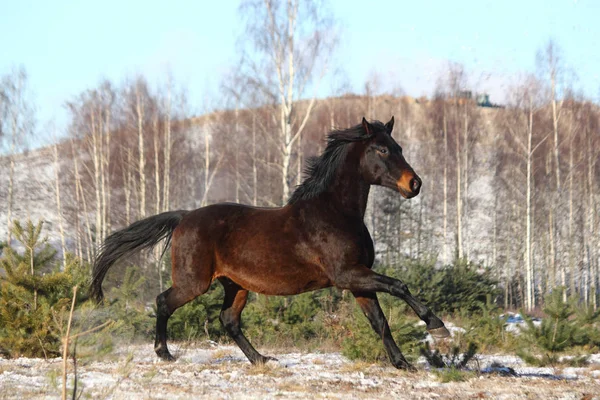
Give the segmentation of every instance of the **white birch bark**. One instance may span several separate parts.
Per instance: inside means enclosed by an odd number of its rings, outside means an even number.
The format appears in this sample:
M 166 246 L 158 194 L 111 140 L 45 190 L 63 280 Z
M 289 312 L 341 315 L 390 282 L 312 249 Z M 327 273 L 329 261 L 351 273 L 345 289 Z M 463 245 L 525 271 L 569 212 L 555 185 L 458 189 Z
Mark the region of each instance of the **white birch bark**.
M 53 147 L 54 164 L 55 180 L 55 195 L 57 211 L 57 216 L 59 224 L 59 232 L 61 241 L 62 261 L 63 271 L 66 267 L 66 246 L 62 212 L 60 186 L 59 172 L 58 145 L 55 143 Z
M 171 97 L 172 85 L 170 76 L 167 87 L 167 94 L 165 108 L 164 134 L 163 161 L 163 211 L 169 211 L 170 207 L 170 185 L 171 163 L 171 148 L 172 144 L 171 139 Z
M 139 191 L 138 195 L 139 205 L 139 215 L 140 219 L 145 218 L 146 214 L 146 190 L 145 155 L 144 132 L 143 128 L 145 109 L 140 88 L 141 83 L 137 81 L 135 89 L 135 100 L 138 140 L 138 171 Z

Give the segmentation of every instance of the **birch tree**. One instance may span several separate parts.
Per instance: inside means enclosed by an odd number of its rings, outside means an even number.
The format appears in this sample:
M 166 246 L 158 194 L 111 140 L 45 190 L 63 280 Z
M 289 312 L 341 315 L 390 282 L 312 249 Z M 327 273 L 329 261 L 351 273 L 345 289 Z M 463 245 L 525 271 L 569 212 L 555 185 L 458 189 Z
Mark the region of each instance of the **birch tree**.
M 440 232 L 441 248 L 441 261 L 448 262 L 450 258 L 448 247 L 449 217 L 448 213 L 449 205 L 449 177 L 448 132 L 448 114 L 446 97 L 441 82 L 439 82 L 434 98 L 429 104 L 425 105 L 425 113 L 426 124 L 429 124 L 429 129 L 432 133 L 432 138 L 435 161 L 431 164 L 438 167 L 442 170 L 432 175 L 435 176 L 441 176 L 441 189 L 442 196 L 441 203 L 442 231 Z M 433 195 L 436 195 L 438 191 L 433 191 Z
M 593 110 L 593 106 L 588 103 L 585 108 L 584 121 L 585 170 L 587 195 L 585 205 L 585 217 L 586 224 L 584 245 L 586 250 L 587 260 L 590 272 L 590 291 L 591 303 L 595 311 L 598 307 L 598 296 L 599 262 L 600 262 L 598 250 L 600 246 L 600 235 L 597 229 L 598 219 L 598 208 L 596 200 L 598 196 L 598 180 L 596 175 L 597 161 L 600 155 L 600 141 L 598 133 L 593 131 L 598 129 L 599 117 Z
M 456 257 L 461 258 L 465 257 L 464 232 L 464 209 L 465 191 L 468 187 L 468 183 L 465 178 L 469 163 L 469 156 L 467 150 L 469 144 L 470 120 L 469 99 L 462 98 L 462 92 L 467 88 L 467 77 L 464 67 L 457 63 L 448 63 L 447 67 L 437 84 L 435 108 L 434 114 L 438 120 L 438 127 L 443 137 L 443 155 L 444 159 L 443 174 L 443 191 L 444 195 L 443 208 L 443 236 L 445 242 L 449 229 L 448 225 L 450 193 L 449 195 L 450 184 L 453 183 L 455 188 L 455 217 Z M 451 171 L 452 166 L 454 170 L 454 182 L 452 182 Z M 451 160 L 450 156 L 451 148 L 453 148 L 454 155 Z M 453 160 L 453 166 L 449 162 Z M 446 253 L 446 245 L 443 252 Z
M 553 40 L 549 40 L 544 49 L 538 52 L 537 57 L 538 66 L 541 70 L 543 75 L 548 79 L 550 87 L 550 100 L 552 112 L 553 138 L 553 147 L 555 178 L 556 189 L 560 192 L 561 188 L 561 176 L 559 150 L 559 125 L 560 111 L 562 107 L 562 102 L 558 103 L 557 92 L 558 79 L 561 71 L 561 52 L 557 45 Z
M 146 173 L 145 168 L 146 164 L 145 149 L 144 127 L 145 109 L 145 98 L 144 98 L 146 86 L 144 81 L 140 78 L 138 78 L 135 83 L 133 88 L 134 102 L 134 111 L 133 111 L 137 129 L 138 145 L 138 171 L 139 193 L 139 213 L 140 219 L 146 217 Z
M 4 144 L 8 151 L 9 164 L 7 196 L 7 230 L 8 234 L 7 243 L 10 244 L 11 238 L 12 215 L 14 202 L 15 176 L 15 157 L 18 151 L 22 149 L 27 139 L 33 131 L 35 122 L 32 104 L 28 92 L 28 76 L 23 66 L 12 69 L 14 70 L 3 76 L 1 82 L 2 92 L 0 96 L 4 111 L 4 117 L 1 124 L 0 131 L 4 136 Z
M 206 165 L 203 194 L 200 203 L 201 208 L 208 205 L 208 199 L 209 193 L 213 183 L 215 175 L 219 170 L 221 166 L 221 163 L 223 159 L 223 154 L 219 155 L 218 159 L 212 170 L 211 169 L 210 159 L 210 155 L 207 154 L 206 159 L 208 159 Z M 208 144 L 208 141 L 205 142 Z
M 560 146 L 559 135 L 559 121 L 562 102 L 558 102 L 557 88 L 559 75 L 561 71 L 561 59 L 560 50 L 553 40 L 549 40 L 544 49 L 539 51 L 536 57 L 538 66 L 544 80 L 548 81 L 550 88 L 550 95 L 553 141 L 552 147 L 554 176 L 554 186 L 555 191 L 552 195 L 557 206 L 562 200 L 561 191 L 562 186 L 561 177 L 561 167 L 559 151 Z M 552 270 L 556 270 L 557 255 L 560 251 L 561 236 L 560 225 L 558 218 L 554 213 L 555 209 L 551 207 L 548 212 L 550 239 L 550 244 L 552 256 Z M 567 294 L 566 285 L 567 287 L 566 267 L 565 263 L 561 263 L 561 285 L 566 288 L 563 292 L 563 298 L 566 302 Z
M 533 77 L 529 77 L 517 91 L 512 109 L 501 115 L 502 123 L 509 133 L 514 145 L 513 151 L 525 165 L 525 222 L 525 229 L 523 237 L 525 248 L 524 256 L 526 281 L 525 296 L 525 305 L 527 310 L 532 310 L 535 306 L 535 280 L 532 256 L 533 228 L 533 183 L 534 153 L 547 138 L 547 136 L 534 143 L 534 114 L 539 107 L 539 84 Z M 515 185 L 520 174 L 511 174 L 507 180 L 509 185 Z
M 59 223 L 59 231 L 61 242 L 62 259 L 62 263 L 63 269 L 66 268 L 66 245 L 64 227 L 63 222 L 63 218 L 61 196 L 61 182 L 59 178 L 60 174 L 60 167 L 58 145 L 56 142 L 53 146 L 54 176 L 55 180 L 55 195 L 57 211 L 57 215 Z
M 293 182 L 293 168 L 292 161 L 294 146 L 301 141 L 301 136 L 315 105 L 318 87 L 327 69 L 331 52 L 335 44 L 335 34 L 331 18 L 320 4 L 315 1 L 284 0 L 247 0 L 241 5 L 240 10 L 246 18 L 246 33 L 252 38 L 248 42 L 252 48 L 245 54 L 246 58 L 241 73 L 249 89 L 265 93 L 276 104 L 277 114 L 272 117 L 277 121 L 278 130 L 277 151 L 279 158 L 279 166 L 281 181 L 281 202 L 285 204 L 290 194 L 290 188 Z M 307 105 L 301 112 L 297 112 L 297 103 L 300 98 L 305 98 L 307 91 L 311 91 Z M 296 153 L 299 161 L 301 150 L 297 145 Z
M 111 161 L 111 138 L 114 127 L 112 122 L 113 114 L 113 109 L 115 101 L 115 92 L 110 82 L 106 80 L 100 84 L 100 94 L 102 107 L 103 127 L 102 147 L 103 149 L 100 166 L 101 166 L 101 184 L 102 218 L 102 237 L 106 237 L 110 231 L 111 221 L 111 175 L 110 171 Z
M 91 179 L 83 179 L 93 193 L 93 208 L 94 216 L 93 235 L 90 231 L 88 235 L 94 237 L 94 246 L 98 247 L 105 236 L 107 229 L 106 224 L 108 220 L 107 197 L 110 191 L 106 187 L 108 181 L 107 176 L 108 168 L 107 164 L 109 151 L 104 147 L 110 144 L 105 137 L 110 134 L 110 124 L 112 101 L 103 96 L 101 87 L 85 91 L 67 103 L 67 107 L 71 114 L 71 124 L 69 129 L 73 137 L 78 139 L 83 146 L 82 150 L 88 152 L 91 165 L 86 162 L 82 162 L 83 172 L 88 174 Z M 82 197 L 88 192 L 82 187 Z
M 163 161 L 163 198 L 162 202 L 163 206 L 163 211 L 170 211 L 170 188 L 171 166 L 171 150 L 172 146 L 171 129 L 172 107 L 172 99 L 173 81 L 170 73 L 168 76 L 166 88 L 166 95 L 164 98 L 164 118 Z

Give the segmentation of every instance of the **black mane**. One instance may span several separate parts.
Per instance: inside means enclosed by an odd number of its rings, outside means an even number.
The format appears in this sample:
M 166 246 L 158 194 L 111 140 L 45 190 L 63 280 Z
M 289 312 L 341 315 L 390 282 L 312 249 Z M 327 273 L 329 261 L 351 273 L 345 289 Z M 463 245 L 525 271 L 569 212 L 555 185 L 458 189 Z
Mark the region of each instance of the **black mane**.
M 348 150 L 349 144 L 355 142 L 367 139 L 371 137 L 365 130 L 361 123 L 350 128 L 343 130 L 334 130 L 327 135 L 327 145 L 323 153 L 319 156 L 309 158 L 304 172 L 306 176 L 305 180 L 296 188 L 287 203 L 292 204 L 300 200 L 306 200 L 311 199 L 326 191 L 334 177 L 337 169 L 344 161 Z M 373 131 L 385 131 L 385 125 L 379 121 L 372 121 L 370 124 Z

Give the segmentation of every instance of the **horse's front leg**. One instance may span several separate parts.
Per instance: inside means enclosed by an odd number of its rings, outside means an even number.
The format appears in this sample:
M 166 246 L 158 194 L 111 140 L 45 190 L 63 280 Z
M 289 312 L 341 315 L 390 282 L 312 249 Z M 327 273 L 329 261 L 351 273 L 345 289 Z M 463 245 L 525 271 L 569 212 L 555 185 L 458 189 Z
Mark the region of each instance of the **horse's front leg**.
M 413 371 L 417 370 L 413 366 L 409 364 L 396 344 L 393 338 L 386 318 L 380 306 L 377 298 L 375 292 L 353 292 L 357 302 L 368 319 L 373 329 L 382 340 L 386 351 L 390 360 L 395 367 L 401 369 L 407 369 Z
M 440 319 L 427 307 L 415 298 L 411 294 L 406 284 L 399 280 L 383 275 L 374 272 L 365 266 L 358 266 L 344 269 L 338 273 L 334 280 L 336 286 L 341 289 L 346 289 L 355 292 L 385 292 L 402 299 L 413 309 L 420 319 L 426 323 L 426 328 L 433 337 L 440 338 L 448 337 L 449 333 Z

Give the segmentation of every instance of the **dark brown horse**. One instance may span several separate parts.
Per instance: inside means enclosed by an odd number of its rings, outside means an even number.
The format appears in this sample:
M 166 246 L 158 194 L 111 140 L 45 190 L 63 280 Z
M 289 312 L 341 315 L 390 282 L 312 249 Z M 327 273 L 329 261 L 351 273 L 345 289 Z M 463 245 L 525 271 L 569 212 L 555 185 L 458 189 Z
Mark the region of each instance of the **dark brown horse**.
M 351 291 L 377 334 L 381 337 L 392 364 L 399 368 L 412 368 L 394 342 L 386 319 L 377 300 L 376 292 L 384 292 L 405 300 L 425 323 L 428 331 L 435 337 L 448 337 L 448 332 L 440 319 L 414 297 L 402 281 L 373 272 L 374 252 L 373 242 L 363 220 L 371 185 L 381 185 L 399 192 L 405 199 L 419 195 L 421 180 L 406 161 L 401 148 L 391 136 L 394 122 L 393 117 L 386 125 L 378 121 L 370 123 L 363 118 L 362 123 L 349 129 L 330 133 L 327 146 L 322 155 L 310 162 L 307 179 L 295 190 L 286 206 L 279 208 L 259 208 L 236 204 L 216 204 L 190 211 L 173 211 L 146 218 L 110 235 L 105 241 L 93 267 L 92 296 L 99 302 L 103 297 L 101 284 L 109 268 L 120 258 L 140 249 L 151 247 L 163 239 L 172 242 L 172 286 L 157 297 L 157 313 L 155 351 L 163 360 L 173 360 L 166 343 L 167 321 L 175 310 L 207 291 L 212 281 L 217 278 L 224 286 L 225 296 L 220 318 L 225 329 L 252 363 L 262 363 L 272 359 L 259 354 L 246 338 L 240 328 L 240 317 L 250 291 L 268 295 L 292 295 L 333 286 Z

